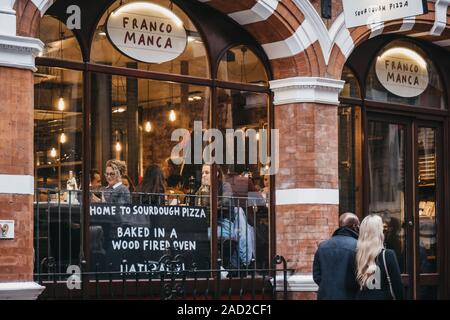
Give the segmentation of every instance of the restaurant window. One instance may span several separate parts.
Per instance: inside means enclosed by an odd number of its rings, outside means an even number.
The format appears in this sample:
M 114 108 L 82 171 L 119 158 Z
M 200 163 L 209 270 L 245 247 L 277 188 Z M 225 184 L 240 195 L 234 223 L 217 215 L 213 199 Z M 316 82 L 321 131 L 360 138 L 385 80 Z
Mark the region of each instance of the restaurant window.
M 225 54 L 223 55 L 218 68 L 218 79 L 226 81 L 255 84 L 260 85 L 268 85 L 268 80 L 264 65 L 263 65 L 258 57 L 248 46 L 240 45 L 227 50 Z
M 341 92 L 339 96 L 346 98 L 356 98 L 360 99 L 361 97 L 361 92 L 359 83 L 358 79 L 352 69 L 346 65 L 345 65 L 342 72 L 342 78 L 345 82 L 344 87 Z
M 362 214 L 362 138 L 362 110 L 359 104 L 347 103 L 342 102 L 338 109 L 338 136 L 339 142 L 338 147 L 339 169 L 339 187 L 340 193 L 339 210 L 340 214 L 347 212 L 355 212 L 358 216 Z M 340 94 L 341 101 L 347 98 L 361 99 L 361 93 L 358 79 L 350 67 L 345 65 L 342 74 L 342 80 L 345 81 L 344 87 Z
M 274 163 L 265 163 L 266 156 L 270 156 L 269 152 L 270 130 L 268 123 L 268 95 L 244 91 L 228 90 L 219 90 L 217 112 L 218 110 L 218 126 L 224 138 L 224 154 L 223 165 L 219 166 L 219 172 L 220 180 L 218 196 L 218 234 L 221 256 L 225 265 L 234 268 L 244 268 L 250 266 L 254 258 L 257 268 L 267 268 L 269 264 L 268 256 L 269 248 L 269 228 L 270 178 L 267 167 Z M 229 221 L 234 221 L 240 231 L 234 242 L 227 242 L 227 227 Z
M 54 17 L 50 16 L 45 16 L 40 20 L 39 38 L 44 44 L 44 49 L 41 55 L 42 57 L 74 61 L 82 61 L 82 53 L 78 41 L 73 32 L 66 27 L 67 26 Z
M 340 204 L 339 210 L 341 214 L 347 212 L 355 212 L 357 215 L 362 214 L 362 149 L 362 115 L 360 106 L 341 104 L 338 110 L 338 133 L 339 145 L 338 149 L 339 165 L 339 176 Z
M 77 175 L 81 172 L 82 158 L 82 126 L 83 114 L 82 91 L 82 72 L 59 68 L 39 67 L 34 77 L 34 93 L 35 107 L 34 111 L 35 177 L 36 188 L 50 188 L 65 189 L 70 172 L 79 179 Z
M 203 147 L 195 144 L 190 140 L 195 128 L 200 134 L 209 128 L 210 92 L 208 87 L 159 81 L 114 75 L 108 75 L 96 73 L 93 77 L 92 86 L 93 97 L 92 104 L 92 164 L 91 169 L 103 173 L 107 172 L 106 162 L 111 159 L 122 161 L 126 166 L 126 178 L 122 175 L 122 181 L 126 180 L 131 195 L 124 204 L 161 206 L 172 205 L 194 205 L 197 199 L 199 205 L 208 205 L 209 210 L 209 203 L 203 203 L 195 196 L 200 186 L 202 171 L 202 164 L 196 164 L 182 152 L 182 145 L 190 144 L 191 155 L 203 151 L 194 149 Z M 201 253 L 202 257 L 198 267 L 209 268 L 209 251 L 210 245 L 205 230 L 203 237 L 196 240 L 197 257 Z M 96 193 L 99 197 L 91 198 L 91 204 L 109 202 L 107 193 L 100 188 Z M 178 226 L 175 232 L 180 233 L 187 228 L 194 228 L 198 225 L 193 221 L 192 225 Z M 145 257 L 152 261 L 157 261 L 156 257 L 151 254 Z M 172 153 L 177 144 L 181 151 L 173 155 Z M 176 129 L 180 132 L 176 139 L 171 138 Z M 133 262 L 134 255 L 128 255 L 128 264 Z M 104 186 L 108 183 L 107 177 L 102 177 Z M 156 181 L 160 173 L 164 181 Z M 116 236 L 113 241 L 121 241 Z M 210 219 L 205 220 L 208 226 Z M 141 254 L 146 255 L 145 249 Z M 169 235 L 163 239 L 169 239 Z
M 180 247 L 166 247 L 166 240 L 191 249 L 196 254 L 195 261 L 198 269 L 216 268 L 216 262 L 212 258 L 221 258 L 223 267 L 240 269 L 255 266 L 269 268 L 270 181 L 266 166 L 257 155 L 256 162 L 250 159 L 261 150 L 263 135 L 266 152 L 270 143 L 270 114 L 268 88 L 268 75 L 253 43 L 228 48 L 223 57 L 209 57 L 204 41 L 195 25 L 173 1 L 158 0 L 145 3 L 158 5 L 180 17 L 186 32 L 186 48 L 177 58 L 161 63 L 145 63 L 119 52 L 106 33 L 107 17 L 123 5 L 133 4 L 137 1 L 117 1 L 102 13 L 90 45 L 90 62 L 71 62 L 71 67 L 85 72 L 61 68 L 67 65 L 63 60 L 82 61 L 78 44 L 67 45 L 69 31 L 53 17 L 45 17 L 40 32 L 46 32 L 44 26 L 66 30 L 67 36 L 60 32 L 58 53 L 51 51 L 36 62 L 40 68 L 35 77 L 35 117 L 36 183 L 38 188 L 52 188 L 51 194 L 41 195 L 37 201 L 36 266 L 38 272 L 50 271 L 50 266 L 57 266 L 61 271 L 81 258 L 88 259 L 90 271 L 132 271 L 146 263 L 153 269 L 162 256 L 179 252 Z M 149 214 L 118 215 L 108 220 L 98 210 L 121 206 L 143 210 L 159 210 L 164 207 L 195 208 L 205 210 L 193 214 L 202 219 L 175 223 L 166 216 L 148 219 Z M 213 176 L 207 159 L 210 128 L 222 134 L 224 156 L 228 152 L 234 154 L 235 162 L 217 165 L 219 176 Z M 113 199 L 111 179 L 121 167 L 121 183 L 131 192 L 121 199 Z M 146 228 L 152 234 L 145 250 L 142 239 L 125 233 L 128 227 Z M 239 151 L 239 134 L 235 139 L 236 145 L 227 149 L 226 130 L 244 133 L 244 148 Z M 211 79 L 209 61 L 220 61 L 213 69 L 219 70 L 218 81 Z M 233 225 L 226 240 L 226 229 L 222 235 L 225 216 Z M 218 247 L 212 248 L 212 232 L 218 232 Z M 220 186 L 217 200 L 212 197 L 212 185 Z M 188 253 L 185 268 L 191 268 L 193 256 Z M 68 188 L 72 188 L 74 196 L 65 196 Z M 89 188 L 83 179 L 89 171 Z M 88 210 L 90 225 L 82 221 L 88 214 Z M 219 218 L 217 229 L 213 222 L 215 217 Z M 216 204 L 218 212 L 210 212 Z M 243 154 L 244 162 L 237 162 Z M 61 237 L 66 240 L 59 246 Z M 141 247 L 130 248 L 138 243 Z M 89 123 L 88 130 L 82 130 Z
M 58 268 L 52 271 L 64 272 L 64 266 L 79 262 L 80 243 L 80 205 L 82 201 L 81 190 L 82 157 L 83 107 L 82 72 L 53 67 L 39 67 L 34 76 L 34 142 L 35 220 L 35 269 L 37 273 L 50 271 L 50 267 L 57 262 Z
M 171 152 L 180 141 L 172 141 L 172 132 L 177 129 L 182 129 L 193 133 L 195 121 L 201 129 L 209 129 L 210 91 L 208 87 L 196 85 L 181 84 L 114 75 L 108 75 L 95 73 L 93 77 L 92 85 L 93 99 L 92 129 L 93 135 L 92 146 L 93 168 L 104 170 L 105 161 L 111 158 L 121 160 L 127 163 L 127 171 L 134 185 L 138 184 L 143 176 L 147 167 L 152 164 L 157 164 L 164 167 L 168 158 L 172 156 Z M 181 175 L 183 185 L 187 185 L 189 177 L 193 175 L 199 177 L 193 165 L 184 163 L 177 165 L 177 174 Z

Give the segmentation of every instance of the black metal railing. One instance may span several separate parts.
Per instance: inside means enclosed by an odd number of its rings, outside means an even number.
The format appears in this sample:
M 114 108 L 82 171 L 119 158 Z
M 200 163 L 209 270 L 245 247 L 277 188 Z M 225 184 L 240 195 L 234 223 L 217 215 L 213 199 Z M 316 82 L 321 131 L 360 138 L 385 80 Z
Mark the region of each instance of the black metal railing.
M 127 200 L 120 203 L 126 205 L 135 205 L 147 207 L 174 206 L 204 207 L 207 213 L 207 224 L 204 231 L 203 240 L 208 251 L 208 257 L 203 257 L 200 264 L 191 268 L 184 266 L 181 271 L 189 288 L 196 288 L 189 294 L 196 296 L 203 288 L 205 296 L 221 293 L 222 282 L 227 283 L 231 286 L 227 288 L 231 297 L 236 295 L 232 288 L 238 287 L 237 282 L 251 286 L 252 274 L 254 278 L 254 283 L 264 283 L 268 281 L 270 272 L 275 272 L 269 257 L 269 219 L 268 201 L 261 197 L 218 197 L 217 229 L 210 224 L 210 195 L 158 194 L 132 193 Z M 35 212 L 34 244 L 35 252 L 35 280 L 48 286 L 45 296 L 53 296 L 48 294 L 49 290 L 59 290 L 67 280 L 67 269 L 78 265 L 89 289 L 85 291 L 91 296 L 93 286 L 97 292 L 96 284 L 103 284 L 99 287 L 103 291 L 105 281 L 111 286 L 112 294 L 116 293 L 118 284 L 121 283 L 126 294 L 130 281 L 134 281 L 136 286 L 153 288 L 154 281 L 158 280 L 159 285 L 167 286 L 164 279 L 173 278 L 169 266 L 159 270 L 161 260 L 157 261 L 159 266 L 154 263 L 149 269 L 128 271 L 98 264 L 95 258 L 96 244 L 99 239 L 104 237 L 102 227 L 91 223 L 87 231 L 85 224 L 86 215 L 82 213 L 82 192 L 76 190 L 37 189 L 34 202 Z M 106 205 L 107 191 L 97 191 L 90 194 L 91 205 Z M 217 248 L 210 248 L 211 230 L 217 232 Z M 83 252 L 84 244 L 83 234 L 88 233 L 90 253 Z M 211 262 L 211 250 L 215 251 L 216 262 Z M 68 297 L 78 291 L 68 290 Z M 220 284 L 212 280 L 222 279 Z M 181 279 L 177 279 L 175 284 L 179 285 Z M 225 273 L 226 282 L 222 281 Z M 201 282 L 201 286 L 194 285 Z
M 82 235 L 84 220 L 81 203 L 82 196 L 81 191 L 73 190 L 43 189 L 37 189 L 34 204 L 34 250 L 35 256 L 34 271 L 36 275 L 49 272 L 50 268 L 54 268 L 53 272 L 64 273 L 68 265 L 80 264 L 83 240 Z
M 164 268 L 152 271 L 144 272 L 93 272 L 85 271 L 85 261 L 79 266 L 73 266 L 65 273 L 53 272 L 54 266 L 50 264 L 50 273 L 40 274 L 39 283 L 46 288 L 39 298 L 43 300 L 50 299 L 143 299 L 166 300 L 261 300 L 284 299 L 288 298 L 287 278 L 289 273 L 293 271 L 286 268 L 286 264 L 283 257 L 278 256 L 273 259 L 272 269 L 253 269 L 241 270 L 236 276 L 224 273 L 237 270 L 229 270 L 225 271 L 221 268 L 217 269 L 201 270 L 194 268 L 188 270 L 179 268 L 183 261 L 179 256 L 173 257 L 168 255 L 162 257 L 160 263 L 164 264 Z M 277 286 L 275 279 L 282 279 L 283 286 Z M 220 267 L 221 262 L 219 258 L 217 262 Z

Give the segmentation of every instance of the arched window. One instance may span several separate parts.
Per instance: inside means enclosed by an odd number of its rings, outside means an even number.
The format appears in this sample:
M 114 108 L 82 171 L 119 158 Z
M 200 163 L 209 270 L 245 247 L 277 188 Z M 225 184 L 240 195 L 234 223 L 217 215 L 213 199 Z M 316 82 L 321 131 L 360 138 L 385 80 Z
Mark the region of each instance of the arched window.
M 44 44 L 44 50 L 41 56 L 44 57 L 64 60 L 77 61 L 82 61 L 82 55 L 78 41 L 73 32 L 66 27 L 66 25 L 54 17 L 50 16 L 44 16 L 40 22 L 39 38 Z
M 361 156 L 360 152 L 362 139 L 361 138 L 361 126 L 362 120 L 361 105 L 354 103 L 346 103 L 348 99 L 353 100 L 361 100 L 361 91 L 358 79 L 354 72 L 349 66 L 345 65 L 342 72 L 342 78 L 345 82 L 344 87 L 340 94 L 340 97 L 342 102 L 338 110 L 338 131 L 339 147 L 338 145 L 339 167 L 340 213 L 349 212 L 354 212 L 360 215 L 362 208 L 360 179 L 362 171 L 361 162 Z
M 220 61 L 218 72 L 218 79 L 220 80 L 261 85 L 263 86 L 268 84 L 268 80 L 265 68 L 261 61 L 255 53 L 245 45 L 241 45 L 230 49 L 225 52 Z
M 34 133 L 35 145 L 35 188 L 52 188 L 61 189 L 65 188 L 70 172 L 74 173 L 82 171 L 83 94 L 83 76 L 82 72 L 59 67 L 46 66 L 38 64 L 38 70 L 34 76 L 35 129 Z M 63 61 L 82 61 L 82 55 L 78 41 L 72 31 L 67 28 L 61 21 L 51 16 L 44 16 L 40 23 L 40 38 L 45 44 L 42 57 Z
M 356 76 L 352 70 L 351 69 L 351 68 L 346 65 L 345 65 L 343 70 L 342 73 L 342 78 L 345 82 L 344 87 L 340 94 L 341 97 L 346 98 L 356 98 L 360 99 L 361 97 L 361 92 L 359 82 Z

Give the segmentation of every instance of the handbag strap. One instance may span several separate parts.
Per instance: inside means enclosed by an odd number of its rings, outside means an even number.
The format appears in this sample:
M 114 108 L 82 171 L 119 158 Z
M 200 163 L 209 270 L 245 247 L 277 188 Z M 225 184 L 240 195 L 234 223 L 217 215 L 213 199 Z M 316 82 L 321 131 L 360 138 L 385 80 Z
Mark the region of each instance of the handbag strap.
M 385 253 L 386 250 L 384 248 L 382 253 L 383 259 L 383 261 L 386 274 L 388 282 L 391 295 L 394 301 L 396 298 L 393 290 L 391 281 L 387 266 L 386 262 Z

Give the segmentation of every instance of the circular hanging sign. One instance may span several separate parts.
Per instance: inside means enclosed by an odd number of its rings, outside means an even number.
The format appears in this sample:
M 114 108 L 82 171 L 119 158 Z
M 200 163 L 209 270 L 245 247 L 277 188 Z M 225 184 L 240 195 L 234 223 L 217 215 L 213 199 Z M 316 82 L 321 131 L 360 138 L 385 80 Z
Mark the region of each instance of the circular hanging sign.
M 172 60 L 176 58 L 184 52 L 187 44 L 187 35 L 182 22 L 173 12 L 166 8 L 152 3 L 144 2 L 133 2 L 124 5 L 115 10 L 109 15 L 106 25 L 106 32 L 109 39 L 118 50 L 125 55 L 137 61 L 148 63 L 160 63 Z
M 429 85 L 429 78 L 427 64 L 423 57 L 416 52 L 410 49 L 402 47 L 395 47 L 385 51 L 382 55 L 377 58 L 376 65 L 376 74 L 381 84 L 390 92 L 398 96 L 408 98 L 417 96 L 423 93 Z

